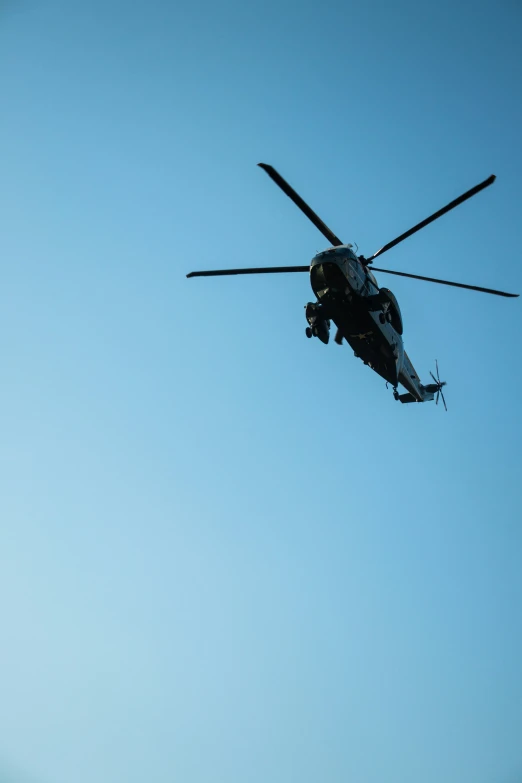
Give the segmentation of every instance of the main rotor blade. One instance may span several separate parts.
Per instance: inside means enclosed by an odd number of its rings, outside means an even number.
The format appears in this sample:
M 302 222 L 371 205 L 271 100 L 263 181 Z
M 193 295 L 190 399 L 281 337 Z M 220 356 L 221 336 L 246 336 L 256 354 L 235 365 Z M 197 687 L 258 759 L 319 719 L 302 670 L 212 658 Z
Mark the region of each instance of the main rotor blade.
M 508 293 L 493 289 L 458 283 L 450 281 L 423 276 L 378 268 L 371 266 L 372 271 L 386 273 L 440 284 L 456 287 L 507 297 L 518 297 L 519 294 Z
M 495 175 L 491 175 L 490 177 L 479 184 L 448 204 L 444 207 L 395 239 L 385 245 L 366 261 L 370 262 L 376 257 L 392 248 L 402 241 L 459 205 L 493 183 L 496 179 Z
M 343 244 L 341 240 L 334 234 L 318 216 L 272 166 L 259 162 L 258 166 L 262 168 L 270 177 L 283 191 L 302 211 L 328 240 L 334 246 L 338 246 Z
M 442 388 L 440 391 L 441 396 L 446 412 L 448 411 L 447 407 L 443 392 L 442 393 Z
M 245 268 L 236 269 L 196 271 L 187 274 L 186 278 L 213 276 L 222 276 L 242 274 L 254 274 L 275 273 L 298 272 L 310 272 L 310 266 L 284 266 L 280 267 Z

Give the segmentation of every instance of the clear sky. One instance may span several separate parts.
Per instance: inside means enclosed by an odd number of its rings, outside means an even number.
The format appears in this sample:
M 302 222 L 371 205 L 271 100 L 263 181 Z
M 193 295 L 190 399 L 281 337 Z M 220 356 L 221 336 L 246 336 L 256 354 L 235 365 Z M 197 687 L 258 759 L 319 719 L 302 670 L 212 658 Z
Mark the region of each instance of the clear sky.
M 385 255 L 379 266 L 522 292 L 519 251 L 522 168 L 522 5 L 518 2 L 334 2 L 99 0 L 84 2 L 9 0 L 0 9 L 0 252 L 0 617 L 0 783 L 88 783 L 96 782 L 271 783 L 518 783 L 522 778 L 522 615 L 521 302 L 381 275 L 378 281 L 394 290 L 402 307 L 407 352 L 424 380 L 438 359 L 450 412 L 432 404 L 403 406 L 348 348 L 306 339 L 303 305 L 313 297 L 307 275 L 189 280 L 184 275 L 195 268 L 304 264 L 328 243 L 255 164 L 261 160 L 275 166 L 345 242 L 356 242 L 366 255 L 494 172 L 495 185 Z

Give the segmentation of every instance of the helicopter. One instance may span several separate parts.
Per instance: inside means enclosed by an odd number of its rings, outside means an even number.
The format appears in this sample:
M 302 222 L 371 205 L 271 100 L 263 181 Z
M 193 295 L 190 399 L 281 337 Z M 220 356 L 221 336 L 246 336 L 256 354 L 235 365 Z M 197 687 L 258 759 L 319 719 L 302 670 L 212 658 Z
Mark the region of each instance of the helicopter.
M 402 403 L 424 402 L 441 399 L 447 412 L 447 408 L 442 389 L 447 383 L 440 380 L 438 366 L 436 361 L 436 377 L 430 372 L 433 382 L 423 385 L 404 348 L 402 315 L 395 295 L 387 288 L 380 288 L 373 272 L 384 273 L 506 297 L 518 297 L 519 295 L 488 288 L 375 267 L 372 263 L 375 259 L 415 233 L 492 184 L 496 177 L 492 175 L 422 221 L 383 246 L 368 258 L 354 252 L 352 244 L 344 244 L 270 164 L 258 164 L 318 229 L 329 242 L 331 246 L 315 255 L 308 266 L 285 266 L 196 271 L 187 274 L 187 278 L 244 274 L 303 273 L 309 272 L 311 286 L 317 301 L 305 304 L 306 334 L 308 338 L 317 337 L 324 345 L 329 342 L 331 322 L 336 326 L 335 342 L 341 346 L 345 340 L 353 350 L 355 355 L 392 386 L 394 398 Z M 399 384 L 407 390 L 399 394 Z

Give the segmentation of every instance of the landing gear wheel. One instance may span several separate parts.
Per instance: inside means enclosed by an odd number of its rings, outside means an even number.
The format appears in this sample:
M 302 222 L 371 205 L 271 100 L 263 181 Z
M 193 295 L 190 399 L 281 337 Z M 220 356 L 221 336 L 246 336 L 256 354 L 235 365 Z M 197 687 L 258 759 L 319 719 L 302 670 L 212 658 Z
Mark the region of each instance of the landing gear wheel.
M 386 316 L 382 311 L 379 315 L 379 317 L 380 323 L 384 325 L 386 321 Z
M 313 335 L 312 329 L 310 327 L 306 327 L 305 333 L 307 337 L 307 338 L 311 338 Z

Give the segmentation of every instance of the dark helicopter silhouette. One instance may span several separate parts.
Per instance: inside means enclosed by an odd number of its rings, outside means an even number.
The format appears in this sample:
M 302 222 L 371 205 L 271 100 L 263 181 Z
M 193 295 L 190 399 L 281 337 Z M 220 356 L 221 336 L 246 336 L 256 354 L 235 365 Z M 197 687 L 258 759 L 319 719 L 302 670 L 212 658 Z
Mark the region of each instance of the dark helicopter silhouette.
M 331 243 L 331 247 L 317 254 L 308 265 L 197 271 L 187 274 L 187 278 L 228 275 L 307 272 L 317 301 L 308 303 L 305 307 L 307 337 L 317 336 L 323 343 L 328 344 L 331 322 L 337 327 L 335 342 L 341 345 L 344 338 L 354 351 L 355 355 L 392 385 L 395 398 L 403 403 L 438 400 L 440 395 L 447 411 L 437 363 L 436 368 L 437 378 L 430 372 L 433 382 L 423 385 L 404 349 L 402 317 L 397 299 L 388 288 L 380 288 L 373 273 L 375 271 L 507 297 L 517 297 L 518 295 L 487 288 L 385 269 L 370 267 L 376 257 L 384 253 L 493 183 L 496 176 L 491 176 L 384 246 L 368 258 L 354 253 L 352 244 L 344 244 L 272 166 L 260 162 L 259 165 Z M 399 383 L 408 391 L 399 395 L 398 388 Z

